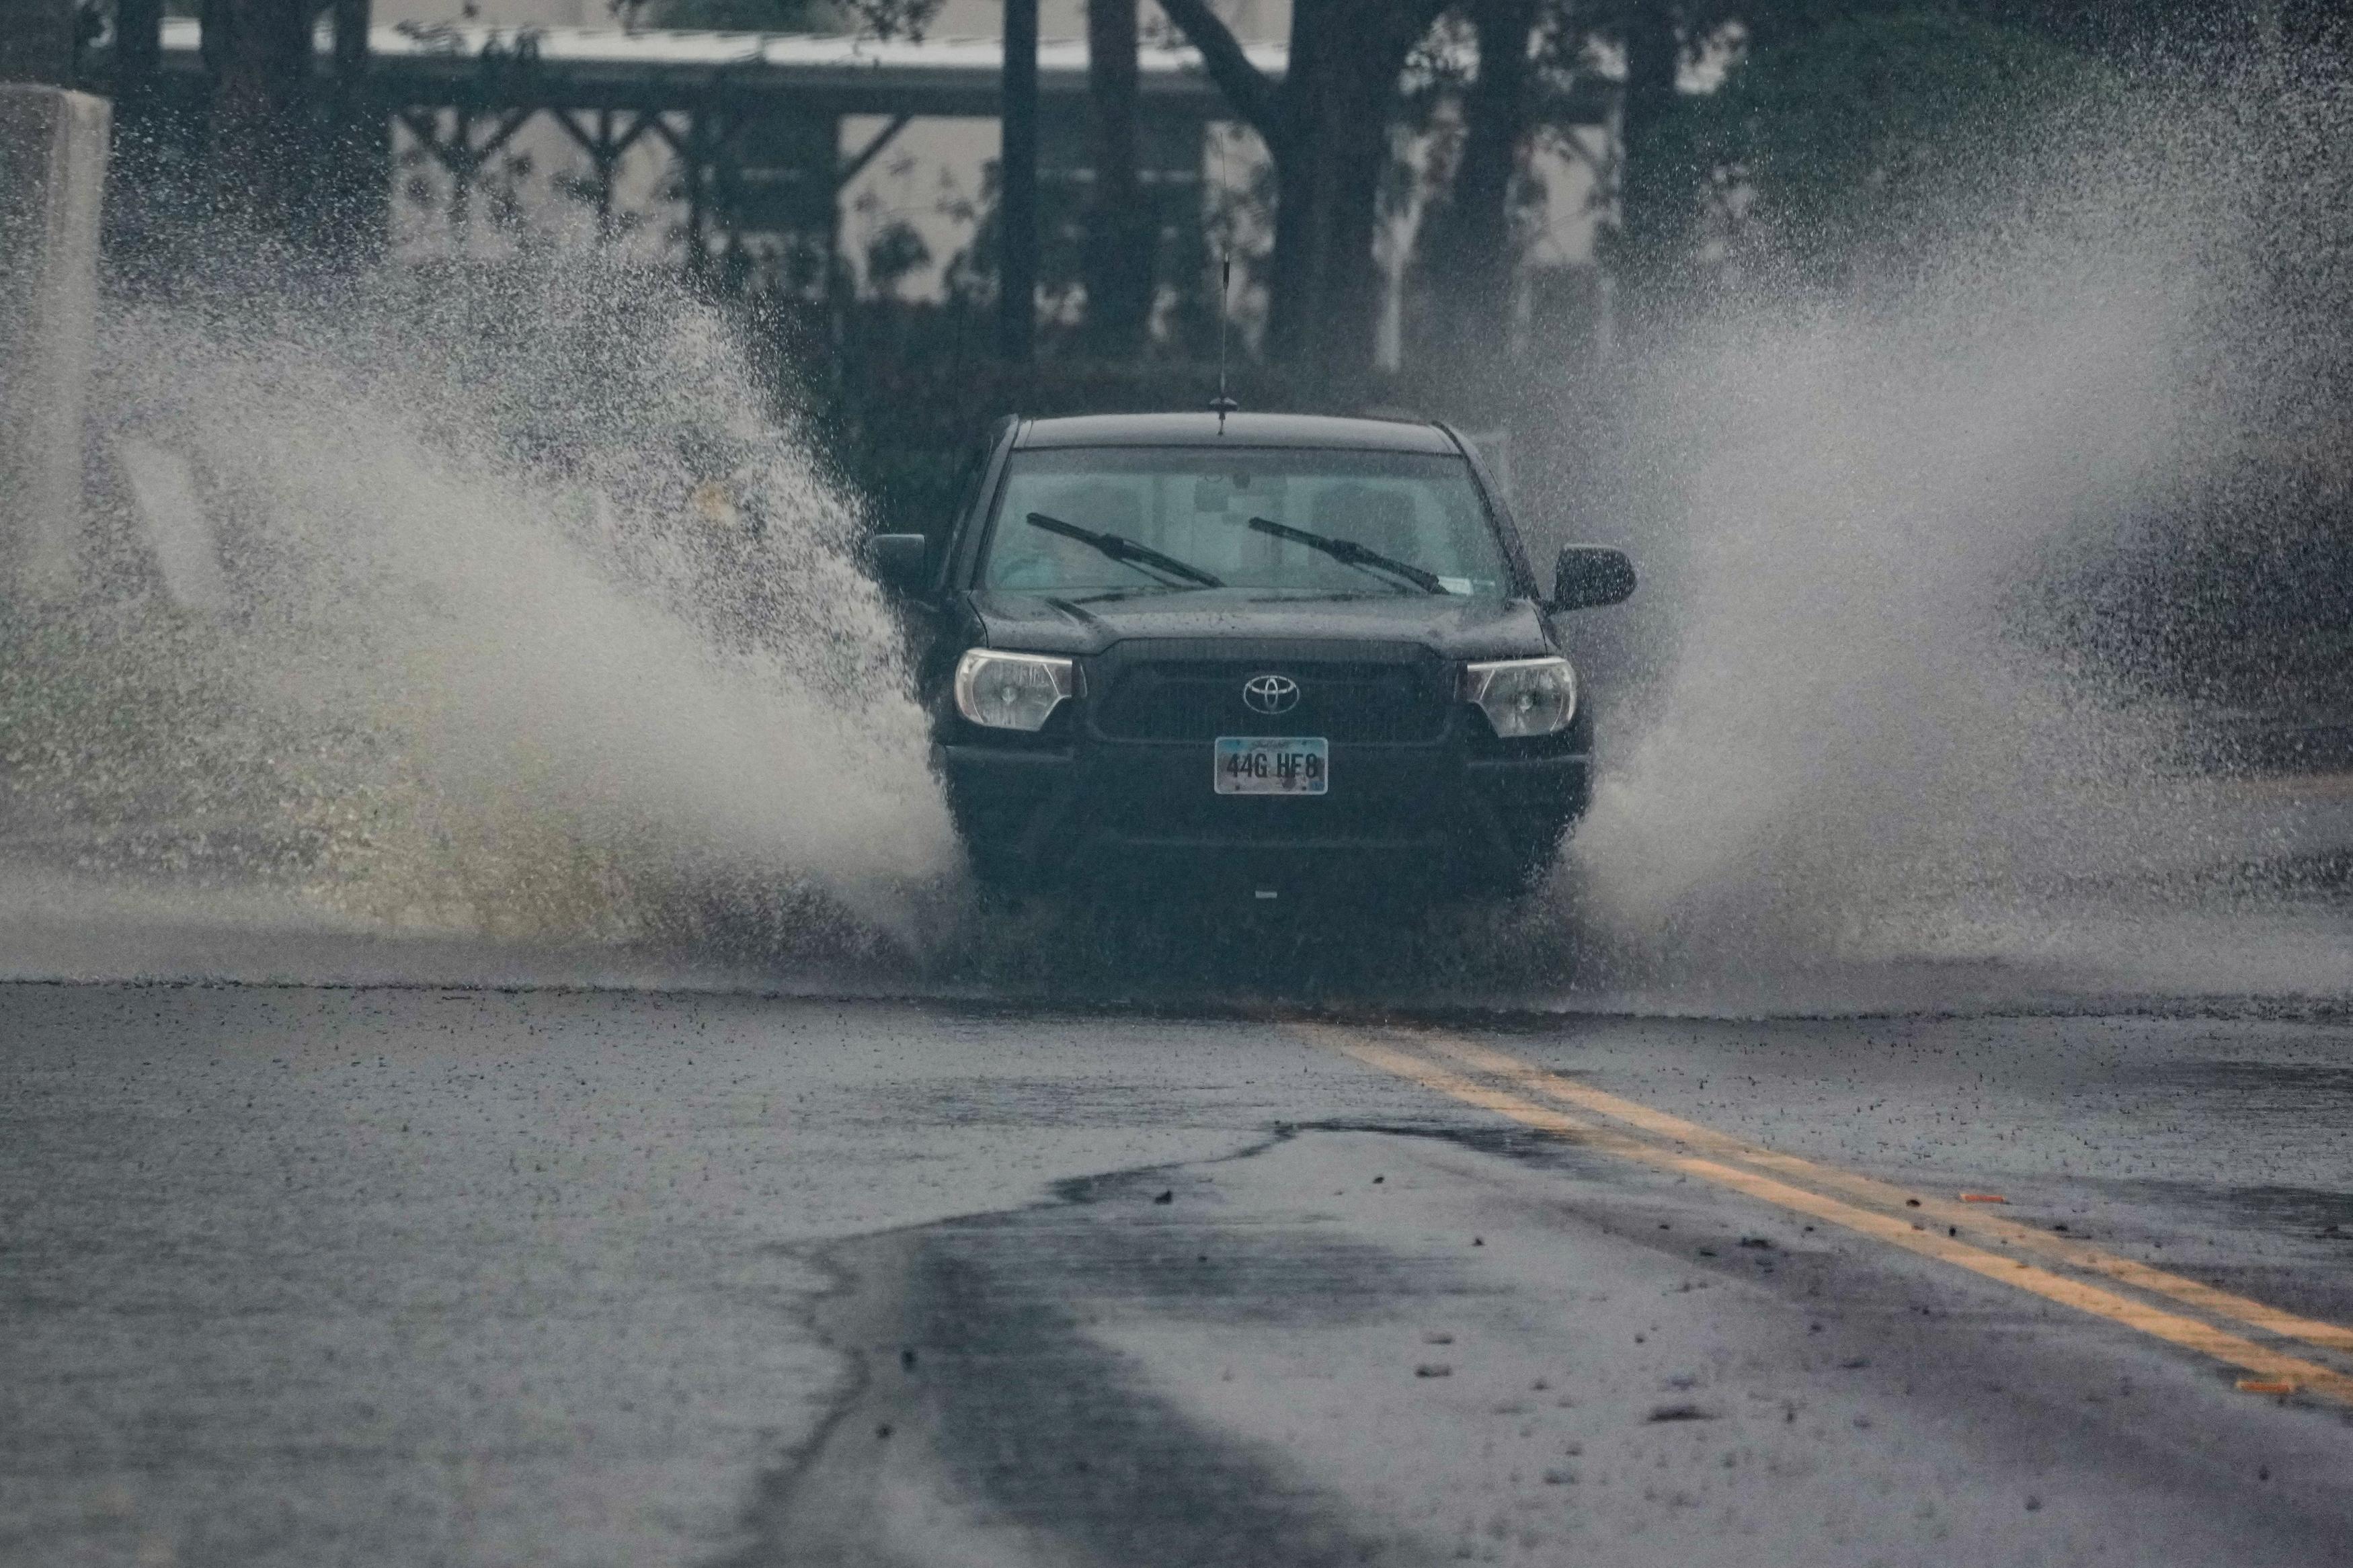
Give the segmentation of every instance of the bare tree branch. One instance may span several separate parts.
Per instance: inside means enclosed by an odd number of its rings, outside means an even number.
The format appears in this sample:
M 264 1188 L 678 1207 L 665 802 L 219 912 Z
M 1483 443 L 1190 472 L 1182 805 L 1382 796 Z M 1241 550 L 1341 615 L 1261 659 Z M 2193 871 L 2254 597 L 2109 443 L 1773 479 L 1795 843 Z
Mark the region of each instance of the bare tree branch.
M 1200 53 L 1208 73 L 1234 110 L 1272 148 L 1287 139 L 1279 86 L 1250 63 L 1236 36 L 1203 0 L 1162 0 L 1161 9 Z

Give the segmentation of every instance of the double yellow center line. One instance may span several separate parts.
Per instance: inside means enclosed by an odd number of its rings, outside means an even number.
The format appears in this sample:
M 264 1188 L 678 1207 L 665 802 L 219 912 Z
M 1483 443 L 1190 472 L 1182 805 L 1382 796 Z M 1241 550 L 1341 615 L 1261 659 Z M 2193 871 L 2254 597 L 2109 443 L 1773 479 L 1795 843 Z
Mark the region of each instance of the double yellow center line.
M 1764 1148 L 1554 1073 L 1488 1047 L 1447 1033 L 1385 1031 L 1377 1035 L 1321 1024 L 1294 1025 L 1312 1042 L 1459 1101 L 1603 1153 L 1716 1185 L 1962 1268 L 2200 1353 L 2252 1374 L 2240 1386 L 2264 1392 L 2306 1391 L 2353 1405 L 2353 1375 L 2247 1337 L 2241 1329 L 2337 1352 L 2353 1353 L 2353 1329 L 2304 1317 L 1953 1201 Z M 2154 1304 L 2150 1297 L 2192 1310 L 2197 1317 Z

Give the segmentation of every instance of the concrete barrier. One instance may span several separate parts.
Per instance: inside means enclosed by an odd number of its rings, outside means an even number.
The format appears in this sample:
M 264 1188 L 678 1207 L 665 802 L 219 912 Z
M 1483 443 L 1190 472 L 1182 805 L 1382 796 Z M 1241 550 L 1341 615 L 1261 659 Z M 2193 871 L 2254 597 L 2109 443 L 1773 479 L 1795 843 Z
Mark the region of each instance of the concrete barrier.
M 110 105 L 100 98 L 37 84 L 0 83 L 0 546 L 15 591 L 44 597 L 71 585 L 83 501 L 83 419 L 93 351 L 100 210 L 110 125 Z

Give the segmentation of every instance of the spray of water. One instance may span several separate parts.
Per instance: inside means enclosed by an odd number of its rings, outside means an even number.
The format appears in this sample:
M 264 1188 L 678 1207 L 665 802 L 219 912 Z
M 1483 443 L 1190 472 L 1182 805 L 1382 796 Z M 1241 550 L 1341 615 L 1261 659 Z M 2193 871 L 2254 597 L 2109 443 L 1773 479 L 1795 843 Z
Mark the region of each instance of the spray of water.
M 2299 352 L 2341 331 L 2273 286 L 2236 193 L 2277 159 L 2266 128 L 2154 98 L 2055 120 L 2016 199 L 1833 294 L 1776 274 L 1769 246 L 1682 320 L 1630 390 L 1611 527 L 1642 562 L 1636 677 L 1608 695 L 1599 795 L 1553 886 L 1525 905 L 1361 926 L 1312 918 L 1278 931 L 1047 906 L 976 916 L 955 891 L 955 852 L 889 612 L 851 560 L 860 516 L 754 375 L 724 319 L 671 285 L 584 250 L 127 310 L 107 327 L 100 442 L 108 479 L 82 601 L 9 619 L 0 684 L 7 835 L 104 868 L 272 885 L 354 927 L 558 940 L 782 964 L 847 950 L 894 985 L 923 971 L 986 988 L 1388 995 L 1491 1004 L 1632 991 L 1649 1006 L 1919 1005 L 1854 980 L 1873 966 L 2142 954 L 2133 987 L 2342 989 L 2340 912 L 2297 931 L 2263 922 L 2275 889 L 2215 870 L 2265 859 L 2290 826 L 2246 812 L 2225 771 L 2195 763 L 2201 718 L 2128 680 L 2077 589 L 2171 551 L 2163 520 L 2228 495 L 2255 430 L 2297 398 Z M 2196 968 L 2223 939 L 2265 944 L 2272 970 Z M 2342 108 L 2306 103 L 2301 125 L 2321 145 Z
M 2234 186 L 2262 157 L 2245 125 L 2157 95 L 2053 117 L 2034 188 L 1899 267 L 1829 291 L 1790 284 L 1767 256 L 1681 324 L 1643 392 L 1632 493 L 1654 670 L 1609 717 L 1615 751 L 1555 897 L 1593 971 L 1651 984 L 1908 956 L 2010 957 L 2147 943 L 2149 920 L 2247 913 L 2244 882 L 2218 902 L 2211 868 L 2263 858 L 2291 828 L 2277 814 L 2250 816 L 2223 769 L 2191 764 L 2200 717 L 2124 678 L 2100 627 L 2068 613 L 2064 598 L 2088 577 L 2118 576 L 2171 547 L 2160 523 L 2212 493 L 2279 393 L 2282 342 L 2320 326 L 2261 283 Z
M 15 621 L 7 684 L 13 819 L 21 837 L 56 837 L 111 868 L 273 878 L 320 909 L 372 924 L 516 938 L 745 944 L 754 953 L 899 938 L 955 858 L 889 612 L 852 559 L 860 517 L 760 385 L 723 319 L 670 285 L 591 253 L 555 253 L 470 271 L 385 273 L 310 297 L 281 289 L 123 312 L 106 330 L 100 445 L 120 481 L 93 545 L 89 595 Z

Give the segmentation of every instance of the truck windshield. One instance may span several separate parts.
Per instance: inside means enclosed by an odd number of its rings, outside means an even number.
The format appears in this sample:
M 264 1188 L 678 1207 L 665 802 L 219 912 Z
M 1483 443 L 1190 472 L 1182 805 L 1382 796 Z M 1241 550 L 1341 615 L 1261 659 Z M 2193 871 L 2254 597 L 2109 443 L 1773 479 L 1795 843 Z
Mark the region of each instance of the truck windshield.
M 1298 448 L 1196 447 L 1047 448 L 1014 453 L 993 516 L 980 584 L 998 591 L 1051 593 L 1202 586 L 1199 576 L 1228 587 L 1321 595 L 1446 594 L 1502 598 L 1511 592 L 1506 560 L 1468 465 L 1460 456 Z M 1150 554 L 1184 564 L 1192 578 L 1155 568 Z M 1108 552 L 1081 532 L 1118 541 Z M 1026 526 L 1033 513 L 1049 519 L 1049 525 Z

